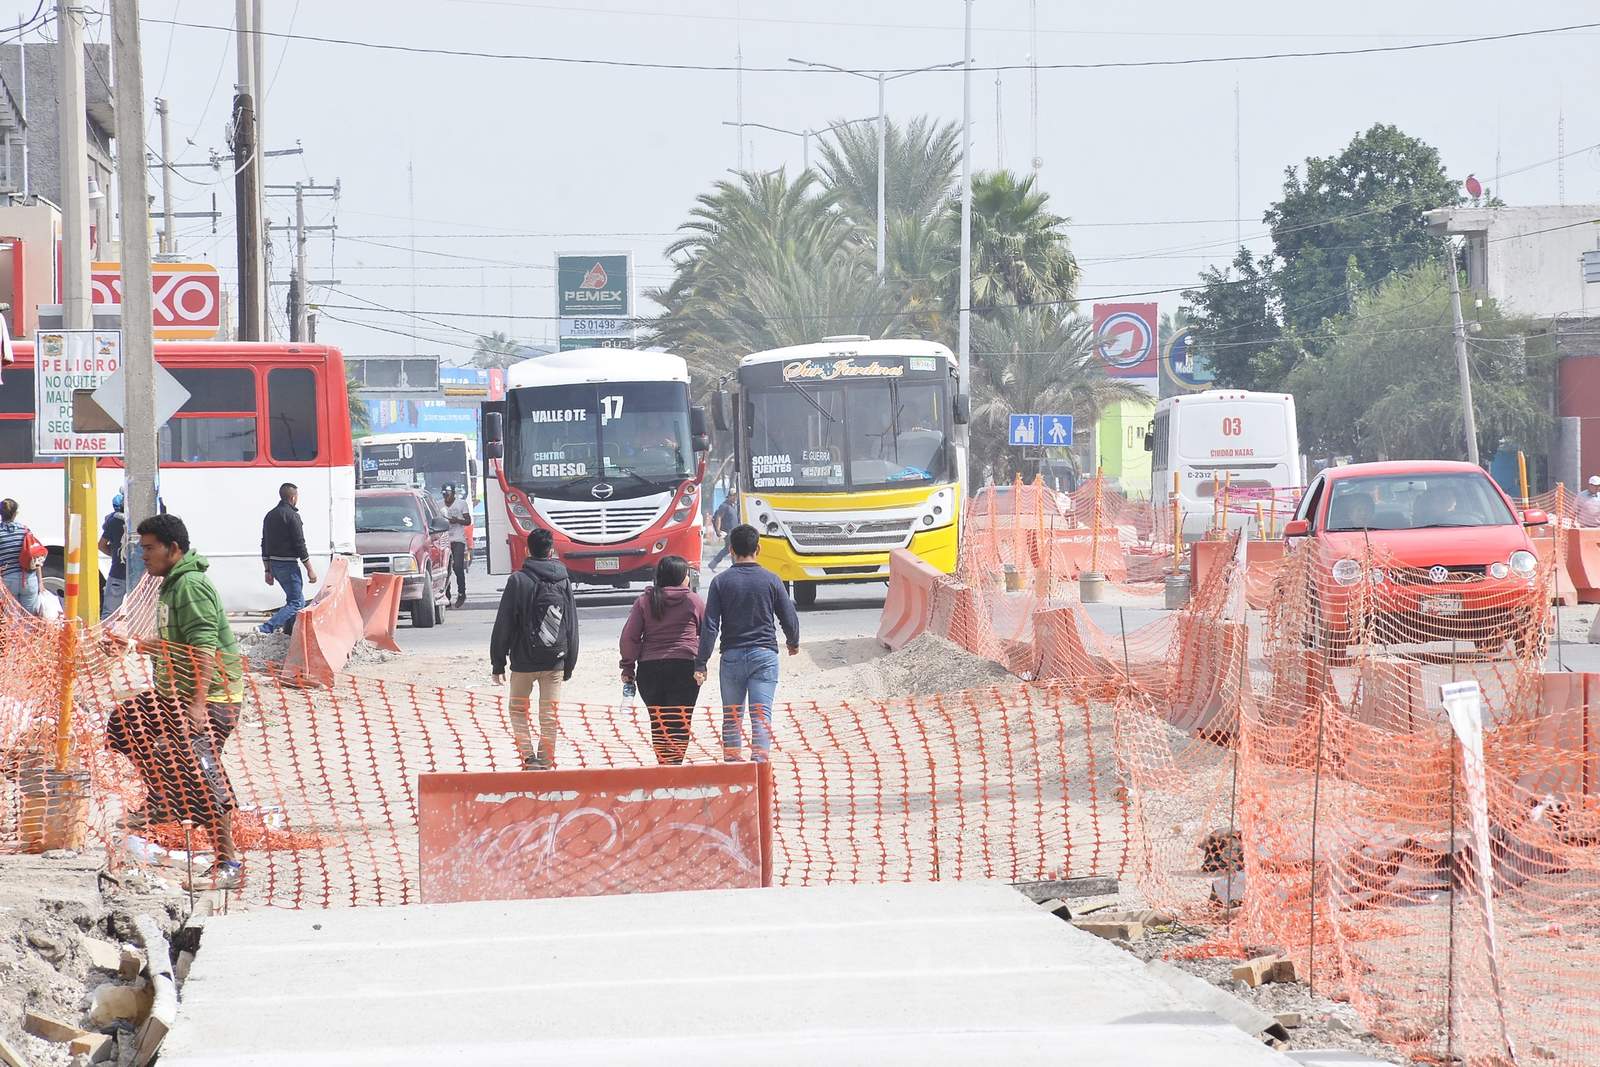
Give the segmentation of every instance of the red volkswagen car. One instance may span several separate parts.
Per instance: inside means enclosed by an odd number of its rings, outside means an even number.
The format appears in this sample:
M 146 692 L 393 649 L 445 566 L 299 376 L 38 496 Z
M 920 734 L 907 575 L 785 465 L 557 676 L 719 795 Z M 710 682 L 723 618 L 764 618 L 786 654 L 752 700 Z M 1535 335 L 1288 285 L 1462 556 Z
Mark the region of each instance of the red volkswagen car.
M 1415 643 L 1444 640 L 1469 642 L 1484 653 L 1498 650 L 1509 638 L 1521 653 L 1543 642 L 1548 599 L 1543 590 L 1539 557 L 1525 528 L 1549 522 L 1543 511 L 1521 510 L 1481 468 L 1464 462 L 1402 461 L 1346 465 L 1325 470 L 1310 483 L 1284 533 L 1291 543 L 1314 538 L 1319 559 L 1317 587 L 1311 590 L 1309 636 L 1337 654 L 1354 642 Z

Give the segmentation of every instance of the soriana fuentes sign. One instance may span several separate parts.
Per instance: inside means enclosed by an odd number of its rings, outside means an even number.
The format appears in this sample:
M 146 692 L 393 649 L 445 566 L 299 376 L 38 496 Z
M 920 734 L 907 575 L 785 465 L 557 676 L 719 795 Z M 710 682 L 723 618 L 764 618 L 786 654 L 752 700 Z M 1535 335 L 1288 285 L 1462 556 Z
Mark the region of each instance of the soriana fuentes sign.
M 221 333 L 222 319 L 221 281 L 216 268 L 208 263 L 159 263 L 152 263 L 152 322 L 156 339 L 211 339 Z M 122 282 L 119 262 L 98 262 L 91 265 L 91 297 L 94 304 L 122 304 Z

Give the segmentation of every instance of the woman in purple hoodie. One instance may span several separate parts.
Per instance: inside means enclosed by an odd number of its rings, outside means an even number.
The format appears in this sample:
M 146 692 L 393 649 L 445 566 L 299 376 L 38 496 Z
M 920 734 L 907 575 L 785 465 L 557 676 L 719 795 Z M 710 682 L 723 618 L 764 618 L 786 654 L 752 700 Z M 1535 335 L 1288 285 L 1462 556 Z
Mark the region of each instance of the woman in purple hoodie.
M 620 636 L 621 676 L 624 683 L 634 682 L 649 709 L 653 746 L 660 764 L 682 764 L 689 740 L 692 714 L 701 688 L 695 677 L 695 664 L 705 606 L 701 597 L 688 588 L 689 566 L 683 556 L 665 556 L 656 567 L 654 584 L 635 601 Z

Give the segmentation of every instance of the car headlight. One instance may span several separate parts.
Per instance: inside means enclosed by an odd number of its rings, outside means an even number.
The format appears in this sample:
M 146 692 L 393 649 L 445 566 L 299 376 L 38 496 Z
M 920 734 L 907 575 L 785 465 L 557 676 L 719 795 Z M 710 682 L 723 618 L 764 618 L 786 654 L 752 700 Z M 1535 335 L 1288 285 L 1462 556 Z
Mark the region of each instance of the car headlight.
M 410 574 L 418 571 L 417 560 L 411 555 L 398 555 L 391 557 L 391 572 L 397 574 Z
M 1490 577 L 1496 579 L 1505 579 L 1510 573 L 1510 567 L 1508 563 L 1504 562 L 1496 562 L 1488 565 L 1487 572 Z
M 1519 550 L 1512 553 L 1508 561 L 1510 569 L 1520 577 L 1530 577 L 1536 572 L 1538 565 L 1538 559 L 1535 553 L 1524 550 Z
M 1349 585 L 1358 581 L 1361 576 L 1361 569 L 1359 563 L 1355 559 L 1347 558 L 1336 561 L 1331 570 L 1331 574 L 1335 581 L 1342 585 Z
M 1384 584 L 1387 580 L 1387 574 L 1383 569 L 1374 567 L 1369 573 L 1369 578 L 1372 584 Z

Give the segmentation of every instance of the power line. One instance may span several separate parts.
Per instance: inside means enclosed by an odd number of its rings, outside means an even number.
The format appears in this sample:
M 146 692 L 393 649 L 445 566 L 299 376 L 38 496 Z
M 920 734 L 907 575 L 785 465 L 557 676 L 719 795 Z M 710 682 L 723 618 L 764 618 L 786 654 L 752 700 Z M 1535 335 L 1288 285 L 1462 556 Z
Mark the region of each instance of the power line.
M 1074 63 L 975 65 L 951 70 L 996 71 L 1021 70 L 1089 70 L 1169 67 L 1397 53 L 1537 37 L 1600 28 L 1600 21 L 1476 36 L 1345 49 L 1328 49 L 1165 59 L 1107 61 Z M 249 32 L 261 36 L 406 54 L 634 69 L 706 72 L 735 72 L 742 68 L 731 64 L 692 64 L 429 47 L 252 28 Z M 745 72 L 802 74 L 809 73 L 842 73 L 874 76 L 941 72 L 919 68 L 818 68 L 785 65 L 781 67 L 742 67 Z M 143 22 L 233 33 L 235 29 L 220 25 L 144 16 Z

